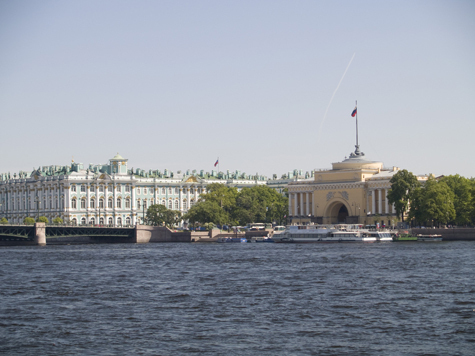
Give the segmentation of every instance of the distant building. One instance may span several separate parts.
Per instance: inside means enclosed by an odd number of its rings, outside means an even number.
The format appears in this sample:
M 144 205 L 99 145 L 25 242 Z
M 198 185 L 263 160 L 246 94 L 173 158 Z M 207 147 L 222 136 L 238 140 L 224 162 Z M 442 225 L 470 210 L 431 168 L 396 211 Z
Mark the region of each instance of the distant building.
M 57 217 L 74 224 L 133 225 L 142 221 L 148 207 L 153 204 L 163 204 L 169 209 L 185 212 L 198 201 L 201 194 L 206 192 L 208 184 L 219 182 L 239 189 L 259 185 L 268 185 L 282 194 L 288 183 L 310 178 L 311 174 L 295 170 L 283 175 L 279 180 L 275 174 L 271 180 L 259 175 L 248 175 L 239 171 L 232 172 L 204 171 L 169 172 L 166 168 L 163 172 L 156 170 L 128 169 L 128 160 L 118 154 L 106 165 L 90 165 L 86 168 L 80 163 L 72 162 L 71 166 L 49 166 L 36 169 L 30 173 L 22 172 L 12 175 L 8 174 L 0 174 L 0 217 L 6 217 L 10 223 L 21 223 L 25 217 L 46 216 L 50 221 Z
M 288 187 L 289 197 L 289 215 L 291 223 L 296 224 L 316 223 L 321 224 L 334 224 L 339 223 L 373 225 L 377 224 L 389 226 L 395 225 L 397 218 L 394 206 L 388 202 L 387 195 L 391 186 L 390 181 L 393 175 L 399 171 L 399 167 L 384 168 L 382 162 L 368 160 L 356 144 L 356 151 L 342 161 L 332 164 L 332 169 L 326 170 L 315 170 L 313 178 L 289 183 Z M 422 181 L 427 180 L 428 176 L 419 176 L 418 179 Z

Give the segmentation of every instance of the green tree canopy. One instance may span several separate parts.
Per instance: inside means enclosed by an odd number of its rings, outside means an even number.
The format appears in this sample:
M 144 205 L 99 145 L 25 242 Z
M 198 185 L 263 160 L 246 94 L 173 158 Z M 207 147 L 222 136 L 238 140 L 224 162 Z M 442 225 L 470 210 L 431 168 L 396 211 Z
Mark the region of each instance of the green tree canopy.
M 48 218 L 45 216 L 39 216 L 37 220 L 35 221 L 43 223 L 48 224 L 49 222 Z
M 414 191 L 420 184 L 418 181 L 416 176 L 410 172 L 404 169 L 399 171 L 395 174 L 393 176 L 390 181 L 391 187 L 387 196 L 388 200 L 390 204 L 394 204 L 396 210 L 396 214 L 401 217 L 401 221 L 404 221 L 404 214 L 407 210 L 409 202 L 411 199 Z
M 458 225 L 465 225 L 471 222 L 472 218 L 473 206 L 472 185 L 470 180 L 461 176 L 457 174 L 444 177 L 439 181 L 446 183 L 451 190 L 454 194 L 454 199 L 453 203 L 455 211 L 455 220 L 449 221 Z
M 207 186 L 207 192 L 200 195 L 200 201 L 215 202 L 219 206 L 229 215 L 231 215 L 235 207 L 236 203 L 236 198 L 239 194 L 237 188 L 233 187 L 229 187 L 221 183 L 212 183 Z
M 30 217 L 25 217 L 23 221 L 24 224 L 27 225 L 34 225 L 35 223 L 35 219 Z
M 217 202 L 212 200 L 211 201 L 205 200 L 207 201 L 201 201 L 196 204 L 189 209 L 187 213 L 183 217 L 183 219 L 188 220 L 192 224 L 198 222 L 202 224 L 212 223 L 219 224 L 229 223 L 229 215 L 220 206 Z
M 170 228 L 174 227 L 180 220 L 182 214 L 178 211 L 172 210 L 167 209 L 164 205 L 159 204 L 155 204 L 150 206 L 147 210 L 145 219 L 145 223 L 154 226 L 160 226 L 164 225 Z
M 63 224 L 63 219 L 59 217 L 57 217 L 53 219 L 53 223 L 57 225 L 62 224 Z
M 0 224 L 8 224 L 9 223 L 7 219 L 4 217 L 3 216 L 1 220 L 0 218 Z
M 445 182 L 436 180 L 431 177 L 425 182 L 423 189 L 423 202 L 427 217 L 431 220 L 435 220 L 436 222 L 445 224 L 455 219 L 456 214 L 454 206 L 454 193 Z

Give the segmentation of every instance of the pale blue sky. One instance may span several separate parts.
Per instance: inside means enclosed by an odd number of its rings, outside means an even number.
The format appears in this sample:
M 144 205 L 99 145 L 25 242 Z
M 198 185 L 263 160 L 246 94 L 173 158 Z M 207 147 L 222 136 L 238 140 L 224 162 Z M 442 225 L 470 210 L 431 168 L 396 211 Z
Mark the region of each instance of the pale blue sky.
M 328 168 L 355 149 L 355 121 L 350 115 L 358 99 L 359 138 L 361 149 L 369 159 L 383 161 L 386 167 L 397 166 L 419 174 L 459 174 L 475 178 L 473 159 L 475 144 L 475 1 L 467 1 L 89 1 L 0 1 L 0 89 L 1 151 L 0 172 L 27 170 L 43 165 L 66 165 L 73 159 L 86 164 L 105 163 L 118 152 L 129 160 L 129 168 L 211 171 L 218 155 L 221 170 L 240 170 L 249 174 L 280 175 L 296 168 L 308 171 L 317 168 Z M 354 53 L 354 57 L 324 118 L 326 108 Z

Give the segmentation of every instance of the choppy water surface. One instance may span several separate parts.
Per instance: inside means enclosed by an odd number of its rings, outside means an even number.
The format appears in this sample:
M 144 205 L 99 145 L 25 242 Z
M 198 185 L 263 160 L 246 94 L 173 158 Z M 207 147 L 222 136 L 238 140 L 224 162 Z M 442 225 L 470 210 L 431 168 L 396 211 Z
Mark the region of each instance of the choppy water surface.
M 443 242 L 435 243 L 340 244 L 149 244 L 85 245 L 0 248 L 0 353 L 15 355 L 68 355 L 83 354 L 106 355 L 128 354 L 149 355 L 475 355 L 475 242 Z

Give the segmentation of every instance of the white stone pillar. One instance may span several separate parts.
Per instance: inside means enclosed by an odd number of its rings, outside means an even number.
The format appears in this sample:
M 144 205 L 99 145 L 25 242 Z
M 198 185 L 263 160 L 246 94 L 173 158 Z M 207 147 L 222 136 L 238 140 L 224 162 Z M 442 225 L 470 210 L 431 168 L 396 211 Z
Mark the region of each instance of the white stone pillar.
M 378 189 L 378 214 L 381 215 L 382 213 L 382 189 Z
M 297 216 L 298 214 L 298 193 L 294 193 L 293 196 L 294 194 L 294 212 L 293 216 Z
M 309 209 L 310 211 L 309 206 L 309 194 L 307 191 L 306 196 L 306 216 L 308 216 L 310 214 Z
M 186 187 L 187 205 L 189 210 L 191 206 L 190 205 L 190 200 L 191 202 L 190 195 L 190 188 L 188 187 Z
M 387 195 L 388 194 L 388 190 L 386 189 L 384 190 L 385 194 L 385 214 L 389 215 L 389 207 Z
M 291 204 L 292 200 L 292 193 L 289 193 L 288 209 L 288 216 L 291 216 L 292 214 L 292 208 Z
M 371 214 L 375 215 L 376 214 L 375 207 L 375 194 L 376 190 L 374 188 L 372 191 L 371 189 L 372 197 Z

